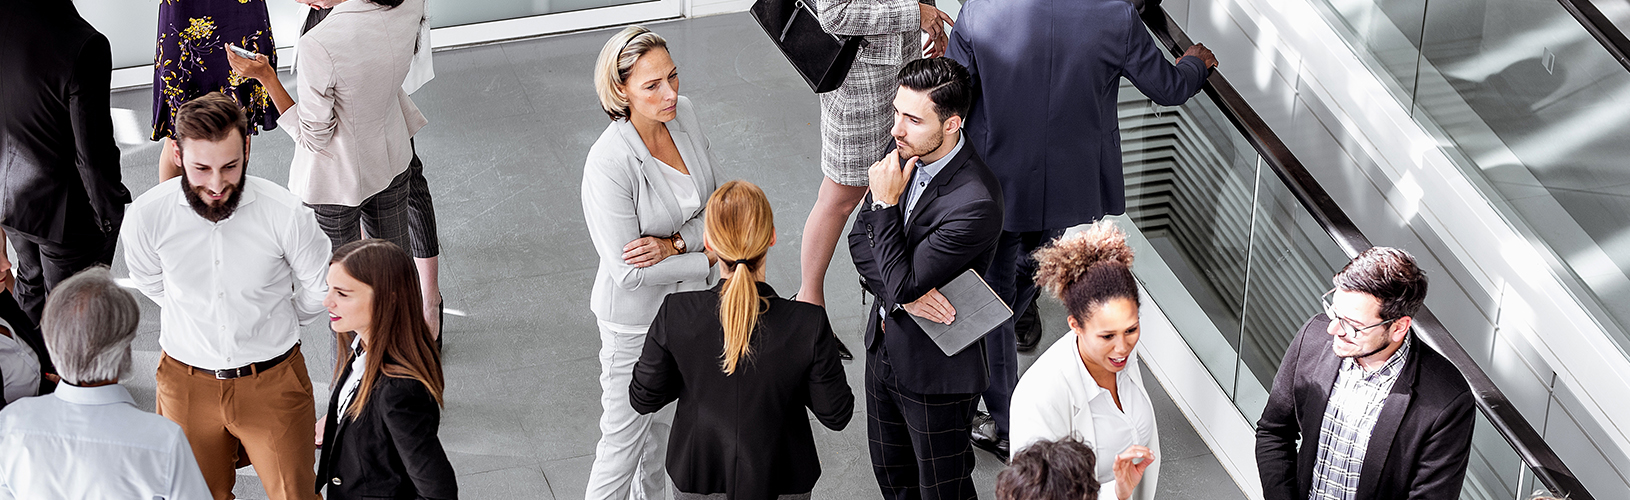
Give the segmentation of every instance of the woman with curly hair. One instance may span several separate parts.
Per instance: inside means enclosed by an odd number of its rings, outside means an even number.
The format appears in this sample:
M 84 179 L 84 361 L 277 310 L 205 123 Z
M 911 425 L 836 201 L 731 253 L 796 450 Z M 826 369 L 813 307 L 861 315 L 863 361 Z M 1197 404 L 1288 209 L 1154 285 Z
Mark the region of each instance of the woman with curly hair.
M 1073 438 L 1094 448 L 1096 456 L 1095 477 L 1102 484 L 1095 498 L 1105 500 L 1154 499 L 1159 464 L 1152 450 L 1158 449 L 1158 434 L 1150 399 L 1141 384 L 1134 354 L 1140 332 L 1138 285 L 1130 270 L 1133 257 L 1124 233 L 1107 221 L 1097 222 L 1081 233 L 1065 237 L 1036 252 L 1037 281 L 1066 305 L 1070 331 L 1040 356 L 1019 382 L 1012 398 L 1011 440 L 1017 453 L 1036 442 Z

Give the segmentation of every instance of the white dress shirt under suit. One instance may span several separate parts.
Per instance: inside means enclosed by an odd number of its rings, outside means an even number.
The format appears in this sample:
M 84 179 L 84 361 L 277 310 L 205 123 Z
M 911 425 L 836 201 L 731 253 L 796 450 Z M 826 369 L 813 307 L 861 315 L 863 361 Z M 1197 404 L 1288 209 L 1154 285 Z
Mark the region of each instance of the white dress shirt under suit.
M 1099 500 L 1116 500 L 1113 466 L 1116 455 L 1133 445 L 1145 445 L 1156 455 L 1155 462 L 1148 467 L 1131 498 L 1138 500 L 1153 500 L 1162 458 L 1152 404 L 1140 380 L 1139 358 L 1136 353 L 1129 357 L 1128 366 L 1115 376 L 1121 405 L 1118 409 L 1108 390 L 1101 388 L 1087 370 L 1077 348 L 1077 335 L 1070 331 L 1043 353 L 1019 381 L 1012 398 L 1010 439 L 1015 453 L 1036 442 L 1072 436 L 1093 448 L 1096 456 L 1096 475 L 1102 486 L 1098 496 Z
M 83 388 L 61 383 L 53 394 L 19 400 L 0 412 L 0 499 L 43 499 L 47 498 L 205 500 L 212 498 L 180 426 L 166 418 L 139 410 L 127 390 L 118 384 Z
M 19 338 L 11 325 L 3 319 L 0 319 L 0 326 L 10 333 L 0 336 L 0 381 L 3 381 L 3 393 L 4 403 L 8 404 L 21 398 L 37 395 L 40 385 L 40 362 L 33 348 Z
M 213 223 L 195 213 L 180 189 L 180 176 L 163 182 L 141 195 L 129 206 L 120 237 L 130 275 L 139 290 L 162 307 L 160 345 L 167 355 L 185 364 L 207 369 L 229 369 L 271 359 L 289 351 L 299 339 L 299 327 L 323 316 L 330 245 L 311 211 L 296 196 L 271 181 L 245 174 L 239 206 L 229 218 Z

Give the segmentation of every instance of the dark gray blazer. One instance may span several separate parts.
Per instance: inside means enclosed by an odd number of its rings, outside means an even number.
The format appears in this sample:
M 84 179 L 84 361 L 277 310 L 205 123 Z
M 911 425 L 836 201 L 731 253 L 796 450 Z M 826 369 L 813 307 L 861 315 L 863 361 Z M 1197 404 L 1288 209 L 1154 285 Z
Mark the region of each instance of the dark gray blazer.
M 114 142 L 109 107 L 112 62 L 109 41 L 78 15 L 71 1 L 0 0 L 0 61 L 0 159 L 0 226 L 52 243 L 63 244 L 69 239 L 69 227 L 95 227 L 110 237 L 117 234 L 130 193 L 121 182 L 120 153 Z
M 1120 78 L 1124 76 L 1157 104 L 1177 106 L 1199 91 L 1209 71 L 1197 57 L 1186 57 L 1169 64 L 1128 0 L 972 0 L 961 9 L 946 55 L 968 67 L 977 95 L 967 121 L 968 143 L 983 157 L 1002 184 L 1007 231 L 1034 231 L 1065 228 L 1126 211 L 1116 103 Z
M 1390 392 L 1370 437 L 1356 499 L 1361 500 L 1453 500 L 1459 497 L 1468 462 L 1475 412 L 1472 392 L 1459 371 L 1437 352 L 1412 335 L 1411 355 Z M 1308 498 L 1317 459 L 1321 422 L 1342 360 L 1332 352 L 1332 337 L 1326 332 L 1331 320 L 1319 313 L 1299 331 L 1276 376 L 1262 417 L 1258 424 L 1256 454 L 1265 500 L 1302 500 Z

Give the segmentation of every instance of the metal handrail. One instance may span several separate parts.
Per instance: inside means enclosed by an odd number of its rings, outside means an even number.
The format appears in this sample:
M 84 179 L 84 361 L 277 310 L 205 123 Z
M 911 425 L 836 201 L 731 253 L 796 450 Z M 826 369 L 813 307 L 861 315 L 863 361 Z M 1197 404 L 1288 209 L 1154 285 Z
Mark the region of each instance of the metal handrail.
M 1424 306 L 1413 322 L 1416 332 L 1456 366 L 1472 388 L 1477 406 L 1547 488 L 1574 500 L 1594 500 L 1583 485 L 1534 428 L 1432 313 Z M 1221 74 L 1213 71 L 1203 89 L 1318 223 L 1348 256 L 1355 256 L 1373 245 L 1278 136 Z M 1150 0 L 1143 9 L 1142 17 L 1158 40 L 1176 57 L 1194 43 L 1155 0 Z M 1566 4 L 1586 0 L 1559 0 Z
M 1557 0 L 1626 70 L 1630 70 L 1630 40 L 1620 28 L 1612 23 L 1590 0 Z

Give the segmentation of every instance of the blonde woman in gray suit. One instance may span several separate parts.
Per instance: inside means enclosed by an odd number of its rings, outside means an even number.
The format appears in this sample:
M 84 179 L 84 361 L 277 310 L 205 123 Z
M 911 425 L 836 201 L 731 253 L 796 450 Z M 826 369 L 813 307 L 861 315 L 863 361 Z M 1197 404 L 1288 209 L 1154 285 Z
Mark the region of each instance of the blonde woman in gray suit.
M 703 205 L 717 186 L 712 166 L 715 162 L 689 99 L 678 95 L 678 72 L 662 37 L 640 26 L 626 28 L 607 41 L 598 58 L 593 79 L 601 105 L 612 121 L 589 151 L 583 175 L 582 198 L 586 222 L 600 262 L 590 302 L 601 333 L 602 432 L 586 491 L 586 499 L 666 499 L 665 451 L 673 410 L 640 416 L 629 403 L 632 370 L 644 347 L 647 329 L 667 294 L 708 288 L 716 258 L 703 249 Z

